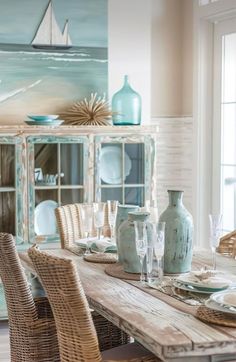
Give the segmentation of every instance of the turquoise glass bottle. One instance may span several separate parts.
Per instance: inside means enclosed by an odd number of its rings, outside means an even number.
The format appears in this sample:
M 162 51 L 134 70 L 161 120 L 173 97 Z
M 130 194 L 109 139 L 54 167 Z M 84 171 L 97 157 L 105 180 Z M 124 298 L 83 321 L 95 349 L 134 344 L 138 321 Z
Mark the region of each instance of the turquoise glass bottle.
M 112 119 L 114 125 L 139 125 L 141 122 L 141 97 L 137 92 L 133 90 L 129 83 L 128 77 L 126 74 L 124 77 L 124 83 L 122 88 L 117 92 L 116 92 L 112 98 L 112 110 L 113 114 Z

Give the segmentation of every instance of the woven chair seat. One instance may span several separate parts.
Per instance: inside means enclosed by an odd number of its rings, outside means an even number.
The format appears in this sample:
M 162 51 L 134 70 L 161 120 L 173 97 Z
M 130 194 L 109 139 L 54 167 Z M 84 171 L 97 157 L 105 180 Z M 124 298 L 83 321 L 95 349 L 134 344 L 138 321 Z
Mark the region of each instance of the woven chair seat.
M 9 320 L 10 350 L 11 362 L 55 362 L 60 361 L 57 337 L 57 332 L 50 305 L 47 298 L 37 298 L 34 300 L 16 250 L 15 243 L 12 235 L 5 233 L 0 233 L 0 273 L 4 289 L 7 305 Z

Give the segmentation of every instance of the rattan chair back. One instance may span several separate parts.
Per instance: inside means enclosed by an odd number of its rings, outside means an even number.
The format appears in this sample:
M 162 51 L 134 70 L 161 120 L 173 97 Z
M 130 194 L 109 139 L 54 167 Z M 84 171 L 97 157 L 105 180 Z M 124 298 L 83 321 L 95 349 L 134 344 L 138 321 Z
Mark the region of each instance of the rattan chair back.
M 217 247 L 217 252 L 222 254 L 223 255 L 228 256 L 234 258 L 236 257 L 236 232 L 235 230 L 227 234 L 220 238 L 220 242 L 218 248 Z
M 0 274 L 4 287 L 6 298 L 9 316 L 10 323 L 12 318 L 14 322 L 17 315 L 20 323 L 22 318 L 27 322 L 32 322 L 37 320 L 37 311 L 29 285 L 27 279 L 20 262 L 19 257 L 17 253 L 15 243 L 12 235 L 4 233 L 0 233 Z
M 20 262 L 13 237 L 12 235 L 5 233 L 0 233 L 0 274 L 4 288 L 8 311 L 10 336 L 11 356 L 11 362 L 40 362 L 59 361 L 59 356 L 57 338 L 55 324 L 53 318 L 48 317 L 51 312 L 50 306 L 46 298 L 42 298 L 37 301 L 34 300 L 25 274 Z
M 57 221 L 58 228 L 60 236 L 61 244 L 62 249 L 69 249 L 73 247 L 74 241 L 78 240 L 83 237 L 83 226 L 81 220 L 81 215 L 80 211 L 81 203 L 77 203 L 73 204 L 69 204 L 59 207 L 55 209 L 55 213 Z M 103 236 L 110 236 L 110 230 L 108 222 L 108 210 L 106 204 L 105 211 L 104 219 Z M 92 237 L 96 235 L 96 230 L 94 226 L 92 233 Z
M 97 334 L 93 323 L 87 300 L 84 293 L 80 279 L 75 266 L 71 260 L 59 258 L 40 251 L 35 246 L 29 249 L 28 253 L 40 278 L 48 297 L 52 307 L 57 329 L 61 361 L 66 362 L 86 361 L 97 362 L 102 360 L 98 344 Z
M 57 221 L 58 228 L 60 236 L 61 244 L 62 249 L 66 249 L 73 245 L 73 244 L 75 240 L 79 240 L 82 236 L 80 216 L 80 207 L 78 203 L 76 204 L 70 204 L 62 206 L 59 207 L 55 209 L 55 213 Z

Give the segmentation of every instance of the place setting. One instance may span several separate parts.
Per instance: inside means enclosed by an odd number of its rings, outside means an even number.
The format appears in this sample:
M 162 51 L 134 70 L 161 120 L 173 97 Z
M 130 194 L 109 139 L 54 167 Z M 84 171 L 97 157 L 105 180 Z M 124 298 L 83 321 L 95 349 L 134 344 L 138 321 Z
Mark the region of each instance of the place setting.
M 118 201 L 114 200 L 109 200 L 106 202 L 101 202 L 90 204 L 85 203 L 80 205 L 80 210 L 81 226 L 83 237 L 82 239 L 76 240 L 74 242 L 80 249 L 83 253 L 84 260 L 91 262 L 102 263 L 113 263 L 117 262 L 117 249 L 116 244 L 114 238 L 114 231 L 117 209 Z M 109 226 L 110 232 L 110 236 L 102 234 L 105 226 Z M 108 225 L 105 224 L 107 220 Z

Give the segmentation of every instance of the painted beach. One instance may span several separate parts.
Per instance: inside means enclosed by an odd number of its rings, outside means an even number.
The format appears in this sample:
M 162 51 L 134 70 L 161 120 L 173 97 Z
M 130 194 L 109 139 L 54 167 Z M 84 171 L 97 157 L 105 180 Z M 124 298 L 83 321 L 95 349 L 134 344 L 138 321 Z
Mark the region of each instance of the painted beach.
M 29 45 L 0 44 L 0 124 L 10 123 L 14 124 L 21 123 L 27 118 L 27 114 L 58 114 L 66 109 L 74 102 L 90 96 L 91 92 L 97 92 L 100 96 L 107 92 L 107 48 L 85 47 L 72 47 L 69 49 L 60 50 L 36 49 Z

